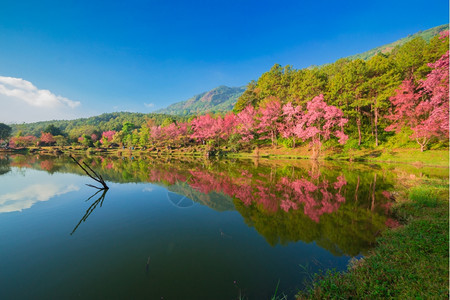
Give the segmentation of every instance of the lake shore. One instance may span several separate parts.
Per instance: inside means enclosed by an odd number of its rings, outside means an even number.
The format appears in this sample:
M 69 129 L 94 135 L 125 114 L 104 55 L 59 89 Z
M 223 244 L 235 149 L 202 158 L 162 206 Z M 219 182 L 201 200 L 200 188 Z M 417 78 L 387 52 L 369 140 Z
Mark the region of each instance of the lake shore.
M 215 157 L 234 158 L 257 158 L 280 159 L 311 159 L 311 150 L 307 147 L 300 147 L 293 149 L 289 149 L 284 147 L 268 146 L 258 148 L 239 152 L 231 152 L 226 149 L 222 150 L 212 150 L 205 146 L 187 147 L 174 148 L 166 147 L 154 147 L 149 149 L 135 148 L 92 148 L 63 146 L 61 147 L 54 146 L 52 147 L 35 147 L 15 149 L 0 149 L 0 153 L 11 153 L 20 152 L 56 154 L 69 153 L 81 153 L 89 155 L 94 154 L 110 154 L 120 156 L 141 156 L 145 155 L 160 156 L 183 156 L 206 157 L 211 158 Z M 449 149 L 429 150 L 422 152 L 418 149 L 412 148 L 402 148 L 394 149 L 378 148 L 376 149 L 368 149 L 354 150 L 345 152 L 329 149 L 322 152 L 318 160 L 336 160 L 362 162 L 395 163 L 401 163 L 413 165 L 418 167 L 423 166 L 449 167 Z
M 325 274 L 316 274 L 309 290 L 299 293 L 298 299 L 320 299 L 337 298 L 348 299 L 371 298 L 428 299 L 448 299 L 449 295 L 448 285 L 449 271 L 449 217 L 448 180 L 423 180 L 419 182 L 405 182 L 404 187 L 392 208 L 400 226 L 394 229 L 385 231 L 377 241 L 377 245 L 367 257 L 353 262 L 346 273 L 329 272 Z

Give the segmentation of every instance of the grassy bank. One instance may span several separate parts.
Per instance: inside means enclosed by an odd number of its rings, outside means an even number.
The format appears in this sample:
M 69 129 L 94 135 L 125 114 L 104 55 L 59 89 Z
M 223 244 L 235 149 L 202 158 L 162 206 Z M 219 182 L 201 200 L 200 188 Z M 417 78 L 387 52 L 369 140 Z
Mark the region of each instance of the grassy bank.
M 326 274 L 317 276 L 310 290 L 299 295 L 299 299 L 350 299 L 394 298 L 403 299 L 449 299 L 449 221 L 448 180 L 423 180 L 417 185 L 412 187 L 405 183 L 405 189 L 399 196 L 393 209 L 398 220 L 403 226 L 384 232 L 381 238 L 377 240 L 377 245 L 367 257 L 353 263 L 347 272 L 343 274 L 330 272 Z

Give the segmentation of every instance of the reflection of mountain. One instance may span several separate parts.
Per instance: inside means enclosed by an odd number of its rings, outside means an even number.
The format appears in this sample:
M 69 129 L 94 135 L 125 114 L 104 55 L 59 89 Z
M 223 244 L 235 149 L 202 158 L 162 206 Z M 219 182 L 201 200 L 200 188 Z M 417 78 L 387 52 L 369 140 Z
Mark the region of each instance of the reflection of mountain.
M 47 201 L 52 198 L 61 195 L 65 194 L 70 192 L 79 190 L 79 187 L 72 185 L 67 186 L 52 184 L 37 184 L 31 185 L 17 192 L 0 195 L 0 213 L 8 212 L 21 211 L 24 209 L 30 208 L 34 203 L 38 202 Z
M 193 200 L 193 201 L 207 206 L 217 211 L 221 211 L 234 210 L 234 205 L 232 200 L 229 196 L 219 193 L 213 192 L 206 194 L 200 192 L 192 188 L 188 183 L 184 182 L 176 182 L 176 183 L 167 187 L 168 190 L 186 197 Z

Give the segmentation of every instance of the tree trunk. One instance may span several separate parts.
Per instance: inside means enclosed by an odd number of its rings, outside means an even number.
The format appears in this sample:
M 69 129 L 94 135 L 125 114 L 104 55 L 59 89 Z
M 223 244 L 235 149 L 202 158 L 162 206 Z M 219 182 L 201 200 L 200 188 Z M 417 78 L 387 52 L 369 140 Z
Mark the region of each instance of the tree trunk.
M 378 111 L 377 102 L 375 99 L 374 118 L 374 122 L 375 138 L 375 143 L 377 147 L 379 143 L 378 142 L 378 132 L 377 128 L 378 118 Z
M 358 176 L 357 185 L 356 184 L 355 195 L 355 203 L 359 202 L 358 201 L 358 193 L 360 181 L 360 176 Z
M 359 117 L 358 117 L 357 121 L 358 135 L 358 146 L 362 145 L 361 144 L 362 139 L 361 128 L 361 121 Z
M 420 145 L 421 152 L 423 152 L 424 151 L 427 144 L 429 140 L 428 139 L 424 137 L 422 141 L 421 142 L 419 138 L 416 138 L 416 142 Z
M 372 196 L 371 211 L 374 211 L 375 205 L 375 198 L 376 182 L 377 175 L 375 172 L 374 177 L 373 188 L 372 192 Z
M 357 120 L 356 120 L 358 132 L 358 146 L 362 145 L 361 144 L 362 139 L 361 128 L 361 111 L 360 107 L 357 107 Z

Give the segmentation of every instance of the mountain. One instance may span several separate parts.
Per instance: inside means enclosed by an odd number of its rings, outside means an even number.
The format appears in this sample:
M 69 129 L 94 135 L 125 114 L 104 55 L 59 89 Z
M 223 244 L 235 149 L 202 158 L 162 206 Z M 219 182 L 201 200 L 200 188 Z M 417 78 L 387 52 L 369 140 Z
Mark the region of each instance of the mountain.
M 424 31 L 420 31 L 414 34 L 408 36 L 404 38 L 398 40 L 392 43 L 377 47 L 368 51 L 358 54 L 353 55 L 345 58 L 352 60 L 358 59 L 367 60 L 374 56 L 378 53 L 387 53 L 393 50 L 396 46 L 400 46 L 413 39 L 417 37 L 422 37 L 428 43 L 433 37 L 437 35 L 441 32 L 449 29 L 449 24 L 444 24 Z
M 231 111 L 238 98 L 240 97 L 245 90 L 245 87 L 234 87 L 220 86 L 212 90 L 196 95 L 188 100 L 175 103 L 166 108 L 155 111 L 155 113 L 174 115 L 185 116 L 195 114 L 200 114 L 210 112 L 214 113 L 219 112 L 226 112 Z

